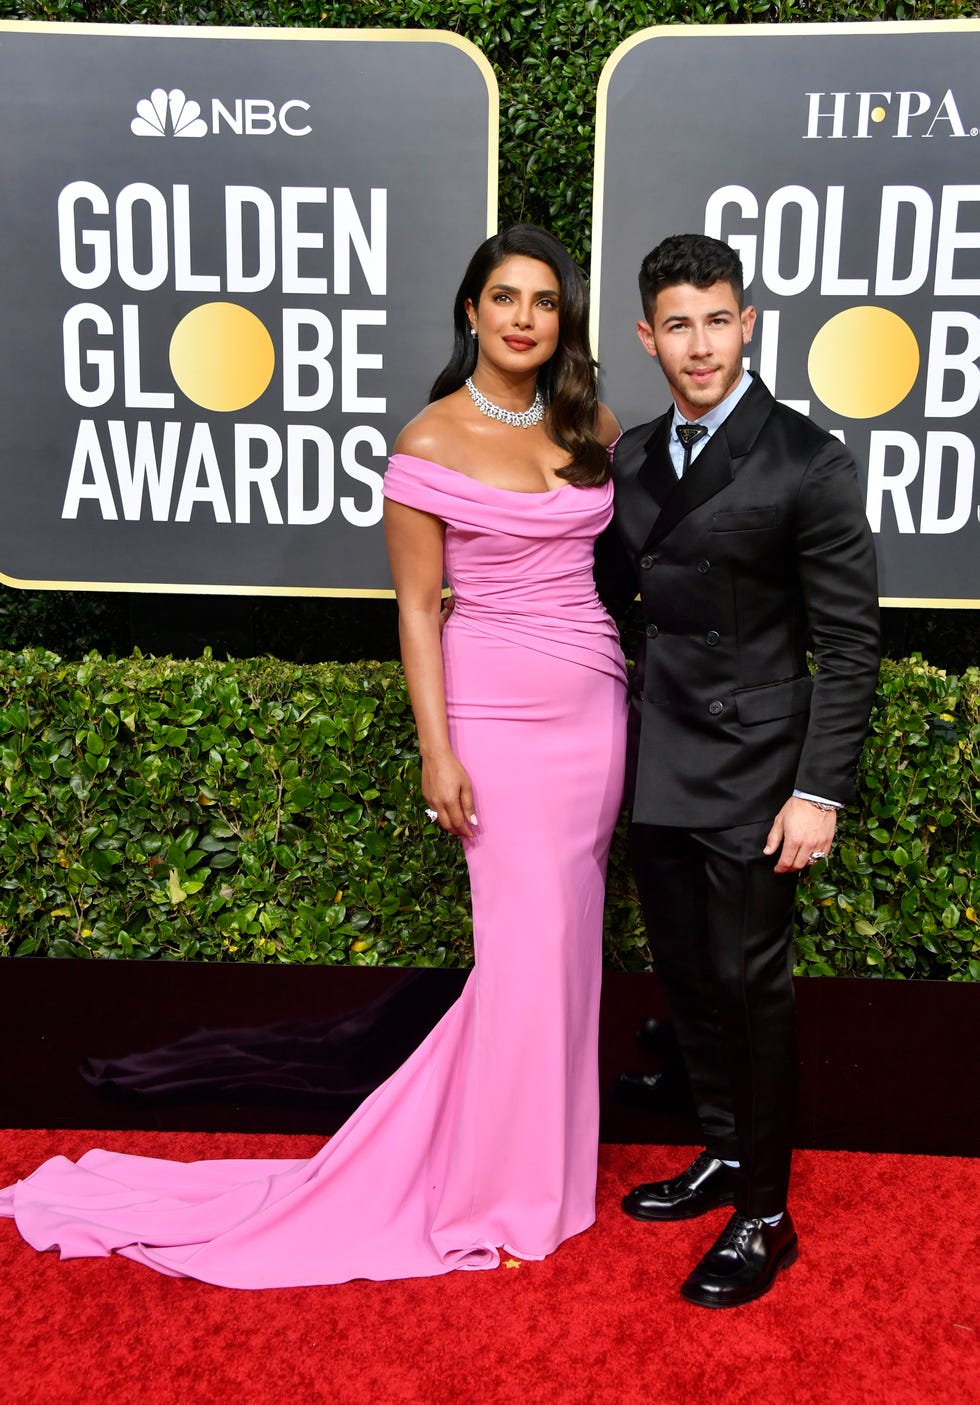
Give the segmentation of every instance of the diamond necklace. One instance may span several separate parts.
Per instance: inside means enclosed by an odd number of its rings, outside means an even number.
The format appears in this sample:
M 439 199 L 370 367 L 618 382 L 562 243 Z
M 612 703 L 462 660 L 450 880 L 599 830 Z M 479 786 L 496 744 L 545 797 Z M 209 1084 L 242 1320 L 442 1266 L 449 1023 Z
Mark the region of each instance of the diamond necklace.
M 515 427 L 524 428 L 535 427 L 545 416 L 545 405 L 540 389 L 536 389 L 534 400 L 528 409 L 518 412 L 500 407 L 490 400 L 479 390 L 475 387 L 471 377 L 465 380 L 466 387 L 476 408 L 487 417 Z

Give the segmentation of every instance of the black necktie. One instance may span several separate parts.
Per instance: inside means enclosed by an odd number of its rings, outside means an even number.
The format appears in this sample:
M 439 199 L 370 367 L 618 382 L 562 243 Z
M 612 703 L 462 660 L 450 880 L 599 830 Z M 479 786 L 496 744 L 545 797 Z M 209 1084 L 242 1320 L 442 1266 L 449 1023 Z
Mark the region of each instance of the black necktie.
M 685 424 L 677 425 L 676 433 L 683 447 L 683 462 L 681 476 L 685 475 L 690 467 L 693 446 L 703 437 L 709 433 L 706 426 L 702 424 Z

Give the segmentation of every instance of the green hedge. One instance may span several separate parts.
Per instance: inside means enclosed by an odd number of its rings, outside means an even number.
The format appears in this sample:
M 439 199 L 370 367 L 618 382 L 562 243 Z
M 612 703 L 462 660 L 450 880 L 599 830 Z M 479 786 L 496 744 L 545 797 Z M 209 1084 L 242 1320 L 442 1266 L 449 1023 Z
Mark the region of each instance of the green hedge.
M 89 657 L 79 665 L 39 652 L 0 656 L 0 755 L 6 792 L 0 826 L 4 897 L 0 913 L 0 952 L 11 954 L 414 965 L 459 964 L 470 955 L 469 925 L 460 855 L 420 821 L 413 725 L 397 664 L 298 666 L 263 660 L 232 663 Z
M 0 753 L 5 791 L 0 824 L 3 899 L 0 908 L 0 954 L 412 965 L 463 965 L 471 958 L 467 889 L 459 846 L 422 820 L 412 719 L 397 665 L 290 665 L 268 660 L 233 662 L 90 658 L 69 665 L 50 653 L 0 654 Z M 848 814 L 834 858 L 812 870 L 801 892 L 799 971 L 980 980 L 978 852 L 980 671 L 953 679 L 915 659 L 885 664 L 863 771 L 860 803 Z M 606 930 L 608 964 L 642 970 L 649 962 L 620 833 L 611 864 Z
M 833 858 L 814 867 L 803 888 L 797 941 L 798 971 L 809 974 L 866 974 L 980 981 L 980 670 L 971 667 L 959 679 L 914 658 L 884 662 L 861 769 L 858 803 L 844 814 Z

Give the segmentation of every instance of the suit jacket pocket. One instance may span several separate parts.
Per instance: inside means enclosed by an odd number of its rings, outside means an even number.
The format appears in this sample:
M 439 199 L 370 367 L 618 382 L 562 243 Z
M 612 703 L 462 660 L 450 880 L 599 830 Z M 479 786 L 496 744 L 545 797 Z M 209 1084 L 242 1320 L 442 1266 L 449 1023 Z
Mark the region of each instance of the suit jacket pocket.
M 744 725 L 754 725 L 808 712 L 813 684 L 810 676 L 806 675 L 780 682 L 736 691 L 734 695 L 739 721 Z
M 760 507 L 715 512 L 712 517 L 711 532 L 728 532 L 772 529 L 778 526 L 778 518 L 776 509 L 772 507 Z

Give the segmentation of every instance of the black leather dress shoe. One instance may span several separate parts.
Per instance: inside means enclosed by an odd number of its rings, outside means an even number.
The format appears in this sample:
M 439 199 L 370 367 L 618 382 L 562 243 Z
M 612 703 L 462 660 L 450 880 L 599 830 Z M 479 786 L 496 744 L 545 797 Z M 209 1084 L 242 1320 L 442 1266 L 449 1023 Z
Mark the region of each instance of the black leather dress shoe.
M 651 1221 L 673 1221 L 694 1218 L 718 1207 L 732 1205 L 734 1200 L 735 1171 L 706 1151 L 701 1153 L 687 1170 L 672 1179 L 638 1185 L 621 1202 L 625 1213 L 635 1219 Z
M 752 1301 L 770 1290 L 779 1271 L 792 1265 L 798 1257 L 798 1240 L 789 1212 L 785 1213 L 777 1226 L 771 1226 L 761 1219 L 747 1217 L 736 1212 L 719 1238 L 681 1287 L 681 1295 L 689 1301 L 708 1308 L 736 1306 Z

